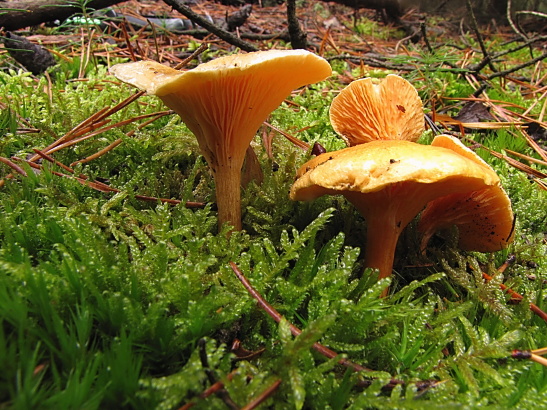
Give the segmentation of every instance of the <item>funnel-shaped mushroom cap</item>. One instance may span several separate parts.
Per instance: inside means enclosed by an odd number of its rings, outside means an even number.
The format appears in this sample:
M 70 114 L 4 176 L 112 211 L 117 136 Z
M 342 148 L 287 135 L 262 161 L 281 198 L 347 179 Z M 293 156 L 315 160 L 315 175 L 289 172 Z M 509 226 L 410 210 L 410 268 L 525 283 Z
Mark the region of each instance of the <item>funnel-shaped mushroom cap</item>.
M 297 179 L 290 190 L 290 198 L 294 200 L 310 200 L 326 194 L 342 194 L 357 208 L 367 221 L 367 239 L 365 259 L 366 266 L 379 269 L 379 278 L 391 276 L 394 255 L 399 235 L 406 226 L 423 208 L 428 202 L 436 198 L 454 193 L 461 193 L 478 190 L 499 184 L 499 179 L 494 171 L 465 156 L 444 147 L 428 146 L 406 141 L 385 140 L 371 142 L 354 146 L 335 152 L 322 154 L 303 165 L 298 172 Z
M 259 127 L 267 117 L 295 88 L 323 80 L 331 74 L 331 68 L 327 61 L 305 50 L 272 50 L 221 57 L 185 72 L 181 72 L 151 61 L 122 64 L 112 67 L 111 72 L 118 78 L 161 98 L 166 105 L 178 113 L 189 129 L 195 134 L 201 150 L 215 176 L 220 225 L 228 221 L 237 229 L 241 229 L 240 205 L 240 174 L 246 150 Z
M 216 160 L 239 157 L 242 161 L 247 147 L 261 124 L 274 109 L 296 88 L 323 80 L 331 74 L 331 68 L 326 60 L 305 50 L 271 50 L 221 57 L 201 65 L 191 70 L 182 72 L 152 61 L 146 61 L 116 65 L 111 68 L 111 72 L 119 79 L 135 86 L 161 98 L 165 104 L 179 114 L 188 127 L 197 137 L 200 147 L 210 166 L 214 168 Z
M 351 146 L 377 140 L 399 140 L 416 141 L 424 131 L 424 118 L 422 102 L 415 88 L 406 80 L 396 75 L 389 75 L 379 83 L 375 83 L 373 79 L 369 78 L 353 81 L 333 99 L 330 110 L 330 121 L 335 131 Z
M 494 185 L 475 191 L 463 193 L 456 193 L 433 200 L 429 203 L 421 214 L 418 229 L 423 234 L 421 248 L 425 249 L 430 238 L 437 231 L 455 226 L 459 229 L 459 247 L 464 250 L 486 252 L 493 252 L 507 247 L 512 242 L 514 234 L 514 217 L 508 196 L 500 185 Z M 460 141 L 452 137 L 442 135 L 435 138 L 431 145 L 445 147 L 468 157 L 487 169 L 492 168 L 473 152 L 463 146 Z

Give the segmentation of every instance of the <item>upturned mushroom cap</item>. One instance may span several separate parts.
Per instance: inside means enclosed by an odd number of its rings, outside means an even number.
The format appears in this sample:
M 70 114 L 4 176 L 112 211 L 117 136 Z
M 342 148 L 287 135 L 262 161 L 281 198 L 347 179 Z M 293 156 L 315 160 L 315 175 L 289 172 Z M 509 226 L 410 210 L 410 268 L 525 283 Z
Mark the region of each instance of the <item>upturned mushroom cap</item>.
M 219 214 L 219 224 L 228 221 L 237 229 L 241 228 L 239 204 L 240 172 L 247 148 L 260 126 L 270 113 L 296 88 L 323 80 L 331 74 L 331 68 L 327 61 L 305 50 L 271 50 L 221 57 L 200 65 L 192 70 L 181 72 L 152 61 L 146 61 L 115 65 L 110 70 L 119 79 L 159 97 L 167 106 L 175 111 L 197 138 L 200 149 L 215 176 Z
M 415 88 L 406 80 L 396 75 L 389 75 L 377 84 L 372 78 L 368 78 L 354 81 L 341 91 L 339 95 L 333 99 L 330 110 L 330 121 L 335 131 L 351 146 L 382 139 L 416 141 L 424 131 L 424 118 L 422 102 Z
M 514 233 L 514 218 L 509 197 L 500 185 L 492 185 L 480 190 L 463 193 L 455 193 L 430 201 L 422 213 L 418 225 L 418 229 L 422 234 L 422 250 L 425 250 L 430 238 L 435 232 L 454 226 L 458 227 L 459 237 L 459 248 L 469 251 L 492 252 L 505 248 L 513 241 Z M 487 169 L 492 168 L 473 152 L 465 147 L 460 141 L 450 136 L 440 135 L 433 140 L 432 145 L 447 148 L 466 156 Z
M 290 190 L 290 198 L 294 200 L 311 200 L 326 194 L 342 194 L 357 208 L 367 221 L 367 239 L 365 255 L 365 266 L 379 269 L 379 278 L 391 276 L 394 256 L 398 238 L 403 229 L 424 207 L 431 200 L 454 193 L 461 193 L 479 190 L 499 184 L 499 179 L 494 171 L 465 156 L 444 147 L 422 145 L 408 141 L 382 140 L 358 145 L 335 152 L 322 154 L 303 165 L 297 173 L 297 179 Z
M 323 80 L 332 73 L 331 67 L 326 60 L 305 50 L 270 50 L 221 57 L 200 65 L 191 70 L 183 72 L 165 66 L 153 61 L 145 61 L 115 65 L 110 70 L 119 79 L 135 86 L 161 98 L 167 106 L 177 112 L 188 127 L 196 136 L 203 154 L 212 168 L 219 157 L 230 157 L 234 161 L 236 156 L 242 161 L 247 147 L 261 124 L 274 109 L 296 88 Z

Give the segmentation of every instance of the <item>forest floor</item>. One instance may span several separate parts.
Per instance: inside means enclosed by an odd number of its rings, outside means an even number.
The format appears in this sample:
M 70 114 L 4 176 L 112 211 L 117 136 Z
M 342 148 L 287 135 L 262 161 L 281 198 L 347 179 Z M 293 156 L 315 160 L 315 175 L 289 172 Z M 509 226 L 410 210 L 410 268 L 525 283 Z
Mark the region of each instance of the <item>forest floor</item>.
M 547 279 L 547 120 L 547 37 L 540 32 L 521 32 L 492 22 L 475 27 L 466 10 L 440 16 L 409 11 L 402 19 L 404 26 L 384 22 L 379 13 L 325 2 L 308 2 L 297 14 L 312 51 L 328 60 L 333 70 L 331 78 L 295 91 L 269 117 L 253 140 L 263 180 L 246 184 L 242 194 L 243 231 L 227 235 L 227 227 L 218 230 L 214 179 L 191 132 L 157 97 L 139 94 L 108 72 L 117 63 L 147 59 L 187 68 L 240 50 L 235 46 L 195 27 L 184 33 L 172 33 L 159 26 L 129 24 L 130 18 L 185 18 L 162 2 L 132 0 L 112 7 L 118 18 L 83 10 L 79 19 L 16 31 L 52 53 L 56 65 L 42 74 L 31 75 L 4 47 L 0 49 L 0 363 L 0 407 L 20 409 L 58 408 L 213 409 L 255 408 L 294 409 L 547 408 L 547 324 L 545 286 Z M 366 76 L 378 81 L 396 73 L 417 88 L 428 124 L 418 143 L 429 145 L 437 133 L 450 134 L 478 154 L 497 174 L 512 203 L 514 243 L 494 253 L 459 251 L 457 233 L 452 229 L 435 236 L 426 252 L 421 250 L 415 220 L 400 237 L 392 278 L 377 282 L 377 271 L 363 267 L 366 220 L 342 197 L 326 196 L 310 202 L 291 201 L 287 196 L 298 168 L 312 156 L 314 143 L 331 152 L 347 146 L 330 124 L 330 102 L 350 83 Z M 234 34 L 260 50 L 288 49 L 286 6 L 254 7 L 248 19 Z M 208 1 L 189 5 L 199 15 L 219 22 L 240 9 Z

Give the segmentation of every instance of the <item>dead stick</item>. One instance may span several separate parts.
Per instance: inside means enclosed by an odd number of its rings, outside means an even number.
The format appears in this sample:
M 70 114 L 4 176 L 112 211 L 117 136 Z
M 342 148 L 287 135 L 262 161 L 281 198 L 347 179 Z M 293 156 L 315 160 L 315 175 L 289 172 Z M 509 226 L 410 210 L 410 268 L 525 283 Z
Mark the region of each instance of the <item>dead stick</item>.
M 186 17 L 228 43 L 240 48 L 246 52 L 258 51 L 258 49 L 252 44 L 242 40 L 235 35 L 222 29 L 193 11 L 181 0 L 164 0 L 164 2 L 182 14 Z
M 490 55 L 487 50 L 482 38 L 474 13 L 472 4 L 470 0 L 467 0 L 466 4 L 471 18 L 471 25 L 475 34 L 480 47 L 486 61 L 490 69 L 494 72 L 498 71 L 494 66 Z

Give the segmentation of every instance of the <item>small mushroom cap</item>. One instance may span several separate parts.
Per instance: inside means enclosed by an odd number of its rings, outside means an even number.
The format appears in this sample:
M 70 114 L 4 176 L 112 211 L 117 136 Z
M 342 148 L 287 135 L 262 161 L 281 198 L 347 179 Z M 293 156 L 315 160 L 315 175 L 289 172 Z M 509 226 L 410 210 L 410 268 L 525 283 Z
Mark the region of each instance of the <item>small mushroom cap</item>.
M 294 200 L 311 200 L 326 194 L 342 194 L 346 191 L 365 193 L 375 192 L 397 186 L 400 191 L 404 185 L 409 187 L 404 190 L 407 202 L 417 195 L 425 195 L 423 205 L 433 198 L 455 192 L 463 192 L 498 184 L 499 179 L 495 172 L 447 148 L 423 145 L 406 141 L 394 141 L 386 140 L 367 143 L 320 155 L 304 164 L 297 173 L 297 179 L 290 190 L 290 198 Z M 425 186 L 430 186 L 430 193 L 424 194 Z
M 506 248 L 514 239 L 514 218 L 509 197 L 500 185 L 496 184 L 476 191 L 452 194 L 438 198 L 428 203 L 421 215 L 418 225 L 418 230 L 422 232 L 422 250 L 426 247 L 429 240 L 435 232 L 454 226 L 458 227 L 459 235 L 459 248 L 469 251 L 492 252 Z M 442 135 L 435 138 L 431 145 L 445 147 L 466 156 L 487 169 L 493 169 L 476 154 L 467 148 L 458 140 L 449 136 Z
M 415 88 L 406 80 L 396 75 L 391 74 L 377 84 L 370 78 L 353 81 L 333 99 L 330 109 L 330 120 L 334 129 L 350 146 L 383 139 L 416 141 L 424 131 L 424 118 L 422 102 Z

